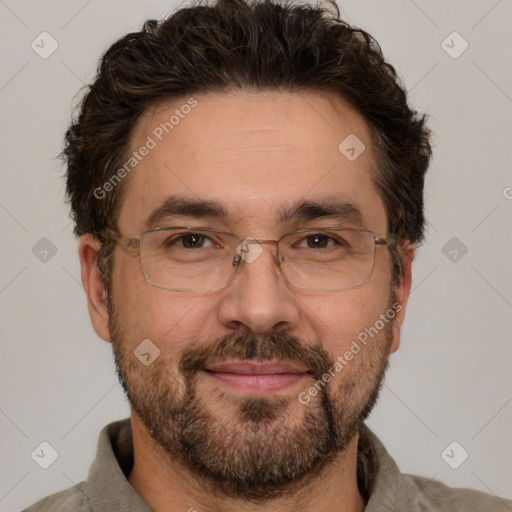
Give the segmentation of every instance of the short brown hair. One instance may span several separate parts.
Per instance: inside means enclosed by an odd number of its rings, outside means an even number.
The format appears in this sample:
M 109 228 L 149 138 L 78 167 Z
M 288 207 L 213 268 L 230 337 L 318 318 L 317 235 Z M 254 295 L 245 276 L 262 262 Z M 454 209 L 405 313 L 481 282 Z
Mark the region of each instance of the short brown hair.
M 63 157 L 67 165 L 67 192 L 76 226 L 76 236 L 90 232 L 102 241 L 101 261 L 106 261 L 112 248 L 106 233 L 115 230 L 124 183 L 120 183 L 106 197 L 99 199 L 94 193 L 123 165 L 132 130 L 141 114 L 150 106 L 163 101 L 203 92 L 221 92 L 236 88 L 289 91 L 327 91 L 339 94 L 363 116 L 370 128 L 378 161 L 374 179 L 386 207 L 390 236 L 397 241 L 422 242 L 424 226 L 423 203 L 424 176 L 431 158 L 430 133 L 425 124 L 425 118 L 409 108 L 405 89 L 394 68 L 385 61 L 378 43 L 366 32 L 343 21 L 334 0 L 318 6 L 286 0 L 218 0 L 212 6 L 198 1 L 160 21 L 147 20 L 139 32 L 130 33 L 113 44 L 102 57 L 96 77 L 81 101 L 78 114 L 66 133 Z M 393 251 L 394 277 L 402 276 L 401 258 Z M 106 274 L 109 266 L 105 262 L 101 268 Z

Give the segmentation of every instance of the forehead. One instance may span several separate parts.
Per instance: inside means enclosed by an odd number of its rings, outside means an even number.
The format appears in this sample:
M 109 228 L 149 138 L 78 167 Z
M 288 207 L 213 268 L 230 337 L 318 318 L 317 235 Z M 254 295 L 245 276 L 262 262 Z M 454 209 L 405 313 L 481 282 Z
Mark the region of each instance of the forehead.
M 341 98 L 325 93 L 305 93 L 237 91 L 222 93 L 199 94 L 160 104 L 147 110 L 140 118 L 132 133 L 127 158 L 137 158 L 136 164 L 127 177 L 118 222 L 120 232 L 140 232 L 153 212 L 172 196 L 200 202 L 209 201 L 222 205 L 231 229 L 237 226 L 253 229 L 255 235 L 284 219 L 283 212 L 302 202 L 340 201 L 354 206 L 361 211 L 363 226 L 382 234 L 387 227 L 383 204 L 376 189 L 372 176 L 375 163 L 368 126 L 364 119 Z

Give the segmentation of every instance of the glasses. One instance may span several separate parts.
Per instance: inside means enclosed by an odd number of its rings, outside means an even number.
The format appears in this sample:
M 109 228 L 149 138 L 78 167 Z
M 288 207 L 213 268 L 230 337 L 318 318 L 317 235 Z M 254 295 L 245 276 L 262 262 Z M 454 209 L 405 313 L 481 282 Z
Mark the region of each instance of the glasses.
M 339 228 L 304 229 L 284 234 L 277 240 L 256 240 L 250 237 L 243 240 L 232 233 L 215 229 L 178 226 L 152 229 L 141 234 L 139 238 L 112 233 L 113 237 L 126 248 L 137 250 L 143 274 L 147 284 L 169 290 L 187 292 L 205 292 L 225 288 L 232 281 L 243 261 L 250 264 L 258 258 L 263 251 L 262 244 L 275 244 L 276 263 L 289 287 L 315 291 L 330 291 L 350 289 L 363 285 L 369 280 L 373 271 L 377 245 L 390 246 L 390 240 L 376 237 L 373 232 L 365 229 Z

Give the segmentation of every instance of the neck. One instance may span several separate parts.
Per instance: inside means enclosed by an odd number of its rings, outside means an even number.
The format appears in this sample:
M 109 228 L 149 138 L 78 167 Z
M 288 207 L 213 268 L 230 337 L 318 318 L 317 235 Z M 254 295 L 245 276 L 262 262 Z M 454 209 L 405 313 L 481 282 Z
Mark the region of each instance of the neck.
M 358 435 L 354 436 L 343 452 L 336 455 L 334 459 L 320 469 L 305 484 L 292 489 L 278 498 L 260 503 L 224 498 L 208 491 L 206 486 L 193 474 L 177 462 L 170 459 L 160 446 L 155 443 L 136 414 L 132 411 L 131 416 L 134 450 L 134 465 L 128 479 L 132 486 L 146 503 L 156 512 L 166 512 L 175 510 L 209 512 L 260 512 L 275 511 L 290 512 L 298 510 L 305 512 L 325 512 L 335 510 L 342 512 L 362 512 L 365 508 L 365 502 L 359 491 L 357 483 L 357 453 Z

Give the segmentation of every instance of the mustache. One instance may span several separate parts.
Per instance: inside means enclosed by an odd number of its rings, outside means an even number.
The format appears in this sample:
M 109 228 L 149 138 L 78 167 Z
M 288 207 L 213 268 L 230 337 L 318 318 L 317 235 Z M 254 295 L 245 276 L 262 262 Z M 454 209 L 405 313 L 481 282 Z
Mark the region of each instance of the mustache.
M 318 344 L 311 346 L 307 344 L 301 339 L 283 332 L 270 333 L 257 336 L 246 332 L 237 331 L 224 336 L 214 343 L 199 342 L 185 352 L 180 360 L 179 367 L 180 372 L 186 375 L 195 373 L 203 369 L 208 365 L 219 363 L 232 359 L 249 360 L 260 362 L 272 360 L 285 361 L 297 364 L 318 379 L 333 366 L 334 362 L 328 353 Z

